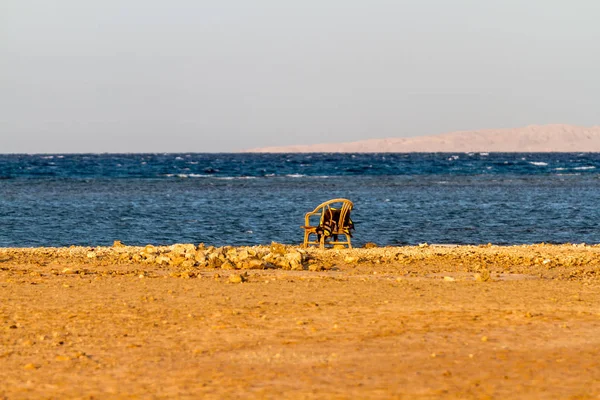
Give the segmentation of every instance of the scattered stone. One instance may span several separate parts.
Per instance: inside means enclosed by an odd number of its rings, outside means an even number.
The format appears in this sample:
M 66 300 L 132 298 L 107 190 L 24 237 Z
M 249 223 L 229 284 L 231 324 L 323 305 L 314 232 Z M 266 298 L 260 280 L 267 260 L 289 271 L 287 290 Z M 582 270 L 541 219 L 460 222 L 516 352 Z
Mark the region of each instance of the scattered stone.
M 489 270 L 485 269 L 484 268 L 481 272 L 474 274 L 474 277 L 477 282 L 486 282 L 491 280 L 491 275 Z
M 455 278 L 448 276 L 444 276 L 443 280 L 449 282 L 454 282 L 455 280 Z
M 379 246 L 375 243 L 371 242 L 367 242 L 363 247 L 366 249 L 376 248 Z
M 231 274 L 228 280 L 229 283 L 242 283 L 246 281 L 246 279 L 243 275 L 237 274 Z

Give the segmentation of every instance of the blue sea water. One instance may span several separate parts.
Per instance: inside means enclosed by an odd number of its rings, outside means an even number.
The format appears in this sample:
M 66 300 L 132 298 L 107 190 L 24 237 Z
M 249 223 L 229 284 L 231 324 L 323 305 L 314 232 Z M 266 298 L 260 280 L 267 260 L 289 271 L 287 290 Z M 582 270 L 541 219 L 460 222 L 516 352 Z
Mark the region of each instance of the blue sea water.
M 353 243 L 358 246 L 370 241 L 382 245 L 401 245 L 422 243 L 493 244 L 559 243 L 600 243 L 600 153 L 428 153 L 334 154 L 316 153 L 311 154 L 104 154 L 0 155 L 0 247 L 66 246 L 71 245 L 111 245 L 115 239 L 130 245 L 186 243 L 203 243 L 214 246 L 267 244 L 273 241 L 292 244 L 302 243 L 303 215 L 325 200 L 342 197 L 352 200 L 356 206 L 352 214 L 356 227 Z

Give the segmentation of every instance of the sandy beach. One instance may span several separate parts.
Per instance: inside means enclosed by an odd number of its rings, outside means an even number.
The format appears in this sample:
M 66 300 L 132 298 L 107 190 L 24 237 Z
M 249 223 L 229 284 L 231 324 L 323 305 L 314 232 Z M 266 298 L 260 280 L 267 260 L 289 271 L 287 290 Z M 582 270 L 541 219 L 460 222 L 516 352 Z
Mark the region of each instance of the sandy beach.
M 190 245 L 131 247 L 115 243 L 115 247 L 81 248 L 0 249 L 0 399 L 41 398 L 397 398 L 415 399 L 454 398 L 596 398 L 600 397 L 600 246 L 586 244 L 510 246 L 440 246 L 430 245 L 343 250 L 302 249 L 293 246 L 233 247 L 216 248 Z

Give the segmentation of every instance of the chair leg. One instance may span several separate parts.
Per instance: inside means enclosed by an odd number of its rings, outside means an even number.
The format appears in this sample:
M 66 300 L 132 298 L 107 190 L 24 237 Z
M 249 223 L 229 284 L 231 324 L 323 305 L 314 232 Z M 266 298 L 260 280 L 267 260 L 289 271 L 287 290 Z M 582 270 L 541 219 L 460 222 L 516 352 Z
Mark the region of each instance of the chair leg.
M 304 237 L 303 248 L 307 248 L 308 247 L 309 233 L 309 232 L 305 230 L 304 235 Z
M 348 244 L 348 248 L 351 249 L 352 249 L 351 239 L 349 235 L 346 235 L 347 240 Z
M 323 250 L 324 250 L 325 246 L 324 248 L 325 239 L 325 235 L 322 235 L 320 239 L 320 249 Z

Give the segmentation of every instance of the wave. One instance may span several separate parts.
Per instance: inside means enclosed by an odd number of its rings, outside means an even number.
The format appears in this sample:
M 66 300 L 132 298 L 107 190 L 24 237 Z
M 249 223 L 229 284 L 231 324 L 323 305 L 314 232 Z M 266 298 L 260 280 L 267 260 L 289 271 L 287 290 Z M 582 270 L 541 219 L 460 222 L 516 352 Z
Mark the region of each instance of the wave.
M 217 176 L 209 174 L 196 174 L 192 173 L 188 174 L 178 173 L 180 174 L 165 174 L 161 176 L 172 178 L 179 178 L 183 179 L 190 178 L 210 178 L 222 180 L 250 179 L 269 178 L 299 178 L 322 179 L 326 179 L 331 178 L 336 176 L 328 175 L 314 175 L 294 174 L 278 175 L 273 173 L 267 174 L 263 176 Z
M 594 166 L 583 166 L 581 167 L 568 168 L 562 167 L 554 168 L 554 170 L 558 171 L 577 170 L 581 171 L 582 170 L 592 170 L 597 168 Z
M 532 161 L 530 162 L 529 163 L 529 164 L 537 166 L 546 166 L 549 164 L 545 162 L 538 162 Z

